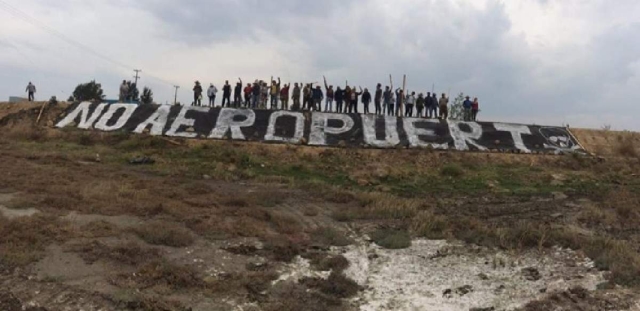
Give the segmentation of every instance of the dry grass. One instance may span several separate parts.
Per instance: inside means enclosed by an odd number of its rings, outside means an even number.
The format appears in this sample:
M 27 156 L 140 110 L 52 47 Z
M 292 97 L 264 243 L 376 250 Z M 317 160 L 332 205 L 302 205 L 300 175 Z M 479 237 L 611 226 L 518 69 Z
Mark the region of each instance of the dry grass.
M 26 217 L 8 220 L 0 216 L 0 265 L 11 268 L 24 266 L 38 260 L 43 256 L 46 246 L 55 241 L 60 242 L 70 238 L 74 233 L 68 223 L 62 222 L 54 217 L 42 215 L 37 215 L 30 217 Z
M 107 260 L 122 264 L 137 266 L 157 259 L 160 255 L 159 250 L 151 248 L 142 248 L 135 243 L 131 242 L 125 244 L 112 246 L 96 241 L 91 241 L 72 245 L 68 247 L 68 250 L 78 253 L 89 265 L 100 260 Z
M 132 230 L 142 239 L 146 242 L 153 245 L 161 245 L 173 247 L 184 247 L 192 245 L 195 239 L 192 233 L 183 227 L 173 223 L 161 221 L 154 221 L 137 227 Z

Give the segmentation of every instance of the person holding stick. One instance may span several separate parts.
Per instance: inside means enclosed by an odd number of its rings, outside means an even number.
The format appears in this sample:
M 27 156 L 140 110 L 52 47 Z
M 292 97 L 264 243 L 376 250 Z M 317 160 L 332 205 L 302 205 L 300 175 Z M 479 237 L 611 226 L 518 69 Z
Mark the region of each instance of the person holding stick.
M 396 110 L 394 114 L 396 116 L 402 116 L 402 107 L 404 103 L 404 90 L 403 90 L 400 88 L 399 88 L 395 91 L 396 95 L 396 104 L 397 102 Z
M 333 86 L 328 86 L 327 82 L 326 77 L 323 76 L 325 89 L 326 95 L 326 99 L 324 112 L 332 112 L 332 108 L 335 95 L 334 93 Z
M 234 89 L 234 99 L 233 106 L 236 107 L 240 107 L 242 102 L 242 88 L 243 84 L 241 78 L 239 78 L 239 82 L 236 85 Z

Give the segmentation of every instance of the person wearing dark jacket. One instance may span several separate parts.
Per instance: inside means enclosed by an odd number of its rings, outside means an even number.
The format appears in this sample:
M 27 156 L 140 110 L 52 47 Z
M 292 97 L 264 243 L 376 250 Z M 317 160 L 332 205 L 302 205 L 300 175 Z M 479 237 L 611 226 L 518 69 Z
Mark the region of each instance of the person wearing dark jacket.
M 293 103 L 292 108 L 295 112 L 296 111 L 300 110 L 300 101 L 301 91 L 300 86 L 303 84 L 294 83 L 294 86 L 292 94 L 292 99 Z
M 193 105 L 196 106 L 201 106 L 202 95 L 203 89 L 201 86 L 199 81 L 196 81 L 193 89 L 194 95 L 194 101 Z
M 416 101 L 417 117 L 421 118 L 422 116 L 423 118 L 423 112 L 425 105 L 426 100 L 425 102 L 424 94 L 422 93 L 420 93 Z
M 334 96 L 336 103 L 336 112 L 341 113 L 342 113 L 343 109 L 344 93 L 344 91 L 338 86 L 335 91 Z
M 323 92 L 322 91 L 321 86 L 317 86 L 316 88 L 312 90 L 312 102 L 313 110 L 317 111 L 321 111 L 322 101 L 324 98 Z
M 392 104 L 392 99 L 393 97 L 392 92 L 389 86 L 386 86 L 385 90 L 383 94 L 383 114 L 392 115 L 393 107 L 391 106 Z
M 394 116 L 395 115 L 400 117 L 402 116 L 401 112 L 403 108 L 404 100 L 404 91 L 400 88 L 399 88 L 395 91 L 396 95 L 396 108 Z
M 371 95 L 366 87 L 362 95 L 362 101 L 364 108 L 364 114 L 368 114 L 370 113 L 369 109 L 369 105 L 371 101 Z
M 348 85 L 345 87 L 344 96 L 344 100 L 345 102 L 342 113 L 347 113 L 349 110 L 351 106 L 351 96 L 352 90 Z
M 437 97 L 437 93 L 434 92 L 429 99 L 429 105 L 430 113 L 433 117 L 434 118 L 438 118 L 438 111 L 439 103 Z
M 255 109 L 260 105 L 262 91 L 261 90 L 261 83 L 258 81 L 256 81 L 253 86 L 252 89 L 252 108 Z
M 381 102 L 382 100 L 382 94 L 381 83 L 377 84 L 374 100 L 375 109 L 375 113 L 376 115 L 380 115 L 382 112 Z
M 225 80 L 225 85 L 223 87 L 223 96 L 222 107 L 225 107 L 225 103 L 226 103 L 226 107 L 230 107 L 231 106 L 231 102 L 230 97 L 231 99 L 231 87 L 228 80 L 226 82 Z
M 233 102 L 234 107 L 240 107 L 240 106 L 242 102 L 242 88 L 243 84 L 241 79 L 239 79 L 239 81 L 236 85 L 234 89 L 234 104 Z

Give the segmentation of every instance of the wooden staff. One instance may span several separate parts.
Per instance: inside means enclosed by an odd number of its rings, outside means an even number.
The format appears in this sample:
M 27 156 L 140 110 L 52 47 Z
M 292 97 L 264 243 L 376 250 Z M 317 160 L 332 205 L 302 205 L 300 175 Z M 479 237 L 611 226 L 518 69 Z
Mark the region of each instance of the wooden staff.
M 44 102 L 41 107 L 40 112 L 39 110 L 39 114 L 36 121 L 36 124 L 38 124 L 40 119 L 41 119 L 42 114 L 44 109 L 48 102 Z
M 406 75 L 407 74 L 403 75 L 403 85 L 402 100 L 402 104 L 399 103 L 400 115 L 401 116 L 405 115 L 404 114 L 404 107 L 406 95 Z

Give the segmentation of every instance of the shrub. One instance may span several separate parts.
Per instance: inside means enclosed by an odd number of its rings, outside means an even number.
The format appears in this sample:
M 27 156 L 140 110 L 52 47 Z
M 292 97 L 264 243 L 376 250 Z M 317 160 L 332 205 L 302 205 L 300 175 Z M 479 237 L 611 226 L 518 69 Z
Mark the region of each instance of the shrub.
M 409 248 L 411 245 L 411 238 L 407 231 L 384 229 L 380 229 L 373 233 L 371 237 L 376 244 L 384 248 L 389 249 L 400 249 Z

